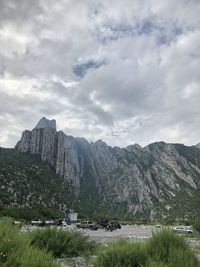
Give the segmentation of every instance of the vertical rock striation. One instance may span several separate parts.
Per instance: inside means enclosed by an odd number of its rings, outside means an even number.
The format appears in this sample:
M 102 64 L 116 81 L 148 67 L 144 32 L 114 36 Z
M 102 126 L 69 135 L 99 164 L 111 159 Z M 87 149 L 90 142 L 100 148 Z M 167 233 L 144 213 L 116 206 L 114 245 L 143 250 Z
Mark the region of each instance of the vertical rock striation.
M 80 200 L 82 205 L 87 208 L 90 212 L 105 212 L 105 214 L 113 214 L 119 216 L 123 214 L 128 215 L 144 215 L 148 217 L 157 212 L 162 213 L 167 204 L 167 210 L 170 210 L 168 203 L 173 207 L 173 203 L 184 191 L 189 196 L 194 194 L 200 189 L 200 149 L 194 146 L 189 147 L 179 144 L 168 144 L 161 142 L 151 144 L 144 148 L 136 144 L 128 146 L 127 148 L 111 147 L 99 139 L 96 143 L 90 143 L 83 138 L 76 138 L 68 136 L 61 131 L 56 131 L 56 124 L 55 119 L 51 121 L 43 117 L 32 131 L 24 131 L 20 141 L 16 144 L 16 149 L 22 152 L 26 152 L 39 155 L 43 161 L 47 162 L 55 169 L 56 173 L 65 178 L 73 187 L 77 196 Z M 161 206 L 163 210 L 159 210 Z

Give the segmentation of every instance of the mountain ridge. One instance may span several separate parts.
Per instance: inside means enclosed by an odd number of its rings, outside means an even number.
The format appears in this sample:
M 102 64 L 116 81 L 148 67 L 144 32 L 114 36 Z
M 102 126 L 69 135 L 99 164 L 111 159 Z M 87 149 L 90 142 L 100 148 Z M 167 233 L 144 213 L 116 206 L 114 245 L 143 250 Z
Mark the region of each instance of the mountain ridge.
M 39 155 L 42 160 L 47 162 L 55 169 L 56 173 L 68 181 L 73 187 L 77 198 L 85 209 L 89 212 L 110 214 L 118 216 L 145 216 L 150 217 L 161 216 L 165 216 L 168 210 L 163 212 L 159 209 L 165 203 L 171 202 L 173 198 L 175 202 L 177 196 L 186 189 L 188 196 L 195 195 L 199 188 L 200 184 L 200 149 L 196 146 L 185 146 L 182 144 L 169 144 L 162 141 L 153 143 L 143 148 L 137 144 L 128 146 L 124 148 L 108 146 L 104 141 L 100 140 L 90 143 L 85 138 L 75 138 L 53 128 L 35 128 L 31 131 L 24 131 L 21 140 L 16 144 L 16 149 L 22 152 L 26 152 Z M 109 206 L 109 211 L 105 209 Z

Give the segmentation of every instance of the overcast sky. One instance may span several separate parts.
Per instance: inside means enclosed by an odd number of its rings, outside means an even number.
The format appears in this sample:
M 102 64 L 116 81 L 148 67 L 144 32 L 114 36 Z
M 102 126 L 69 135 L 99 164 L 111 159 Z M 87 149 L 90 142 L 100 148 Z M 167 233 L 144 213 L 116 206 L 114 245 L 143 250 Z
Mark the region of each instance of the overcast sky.
M 0 0 L 0 146 L 11 147 L 15 145 L 24 129 L 32 129 L 42 116 L 57 120 L 57 128 L 70 135 L 84 137 L 92 141 L 102 139 L 111 145 L 126 146 L 130 144 L 137 143 L 143 146 L 156 141 L 177 142 L 189 145 L 200 143 L 200 0 L 57 0 Z

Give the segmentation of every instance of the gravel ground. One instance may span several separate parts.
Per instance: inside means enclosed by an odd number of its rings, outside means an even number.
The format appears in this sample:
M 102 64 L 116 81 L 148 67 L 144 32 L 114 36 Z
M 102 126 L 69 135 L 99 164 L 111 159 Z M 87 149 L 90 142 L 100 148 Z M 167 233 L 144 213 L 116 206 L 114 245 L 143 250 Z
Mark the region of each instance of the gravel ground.
M 112 231 L 107 231 L 104 229 L 93 230 L 87 229 L 77 229 L 76 225 L 69 225 L 71 226 L 62 227 L 62 229 L 70 230 L 74 230 L 75 229 L 87 235 L 93 240 L 94 240 L 100 243 L 107 243 L 113 241 L 115 241 L 121 239 L 129 239 L 132 241 L 143 241 L 147 239 L 151 236 L 152 231 L 159 231 L 159 229 L 157 229 L 153 226 L 127 226 L 123 226 L 121 227 L 123 228 Z M 31 226 L 24 226 L 21 231 L 31 231 L 38 228 L 39 227 Z M 42 229 L 44 228 L 40 228 L 38 229 Z
M 89 229 L 84 230 L 80 230 L 82 233 L 89 235 L 91 239 L 103 244 L 121 239 L 128 239 L 135 242 L 139 241 L 143 241 L 147 239 L 151 236 L 152 231 L 158 231 L 160 230 L 152 226 L 122 226 L 122 228 L 111 232 L 112 231 L 107 231 L 104 229 L 98 229 L 97 231 L 93 231 Z

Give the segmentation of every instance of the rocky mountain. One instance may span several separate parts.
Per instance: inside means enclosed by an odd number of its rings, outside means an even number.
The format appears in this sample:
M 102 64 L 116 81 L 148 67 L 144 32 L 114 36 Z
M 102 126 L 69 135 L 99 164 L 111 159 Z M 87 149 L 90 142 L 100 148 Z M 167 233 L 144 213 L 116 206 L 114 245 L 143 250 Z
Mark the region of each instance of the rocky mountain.
M 54 218 L 64 216 L 63 213 L 67 208 L 71 208 L 73 203 L 73 196 L 71 195 L 68 183 L 61 177 L 55 174 L 55 171 L 46 163 L 42 162 L 39 156 L 28 154 L 30 153 L 21 153 L 14 149 L 10 149 L 0 148 L 0 215 L 4 215 L 11 216 L 15 218 L 35 219 L 42 218 Z
M 200 184 L 200 150 L 198 146 L 194 146 L 188 147 L 181 144 L 169 144 L 162 142 L 153 143 L 143 148 L 136 144 L 123 148 L 109 146 L 100 140 L 94 143 L 90 143 L 83 138 L 76 138 L 67 135 L 61 131 L 56 131 L 55 121 L 50 121 L 46 118 L 42 118 L 35 128 L 30 131 L 27 130 L 23 132 L 21 139 L 16 146 L 16 150 L 38 155 L 44 161 L 51 165 L 58 175 L 66 180 L 74 189 L 77 199 L 79 199 L 82 208 L 90 213 L 122 217 L 148 217 L 152 218 L 157 217 L 183 217 L 194 216 L 200 213 L 200 202 L 199 198 Z

